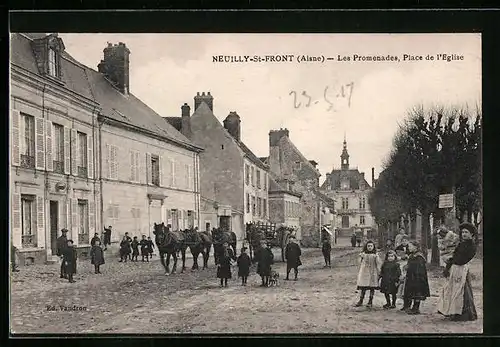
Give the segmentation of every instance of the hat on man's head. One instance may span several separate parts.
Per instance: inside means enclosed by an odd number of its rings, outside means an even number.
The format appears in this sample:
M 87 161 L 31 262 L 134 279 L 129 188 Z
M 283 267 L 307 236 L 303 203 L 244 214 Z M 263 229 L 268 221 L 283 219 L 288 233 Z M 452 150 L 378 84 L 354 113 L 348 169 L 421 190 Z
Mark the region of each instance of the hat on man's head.
M 63 233 L 67 233 L 68 231 L 68 229 L 64 228 L 60 231 Z

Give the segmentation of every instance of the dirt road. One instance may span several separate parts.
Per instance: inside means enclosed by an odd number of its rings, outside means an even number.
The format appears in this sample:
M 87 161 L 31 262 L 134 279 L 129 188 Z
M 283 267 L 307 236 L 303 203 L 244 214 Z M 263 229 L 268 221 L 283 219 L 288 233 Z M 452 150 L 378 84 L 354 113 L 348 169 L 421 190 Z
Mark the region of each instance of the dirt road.
M 429 273 L 432 297 L 422 304 L 421 315 L 411 316 L 396 310 L 383 310 L 384 299 L 381 293 L 376 293 L 373 309 L 353 307 L 358 295 L 355 291 L 358 249 L 353 250 L 348 247 L 335 247 L 333 269 L 324 269 L 320 250 L 303 250 L 303 262 L 298 281 L 284 281 L 285 263 L 278 262 L 274 267 L 281 273 L 281 283 L 279 287 L 259 288 L 260 278 L 253 272 L 246 287 L 241 286 L 235 272 L 228 288 L 219 288 L 212 257 L 209 269 L 165 276 L 158 260 L 148 263 L 118 263 L 116 259 L 108 258 L 102 275 L 93 274 L 89 262 L 79 263 L 75 284 L 59 279 L 57 265 L 31 266 L 11 275 L 11 332 L 17 333 L 287 333 L 482 333 L 482 265 L 480 260 L 474 260 L 471 266 L 474 279 L 472 284 L 479 318 L 476 322 L 459 323 L 446 321 L 436 311 L 437 296 L 444 280 L 437 274 Z M 276 251 L 274 259 L 281 259 L 280 251 Z M 186 264 L 191 267 L 191 259 Z

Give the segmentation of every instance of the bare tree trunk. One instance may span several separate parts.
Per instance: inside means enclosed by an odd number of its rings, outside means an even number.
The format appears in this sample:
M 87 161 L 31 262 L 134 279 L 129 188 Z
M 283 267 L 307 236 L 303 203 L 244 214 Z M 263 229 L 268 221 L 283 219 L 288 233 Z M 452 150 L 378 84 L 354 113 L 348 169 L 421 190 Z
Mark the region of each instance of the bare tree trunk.
M 430 225 L 430 219 L 429 212 L 425 211 L 422 211 L 422 227 L 421 244 L 422 252 L 427 262 L 428 256 L 427 258 L 428 252 L 428 241 Z
M 410 229 L 410 237 L 413 239 L 417 238 L 416 237 L 417 232 L 416 229 L 416 210 L 414 209 L 412 209 L 410 213 L 410 223 L 411 221 Z
M 432 233 L 431 242 L 431 264 L 437 266 L 441 265 L 440 264 L 440 254 L 438 246 L 438 240 L 437 235 L 438 234 Z

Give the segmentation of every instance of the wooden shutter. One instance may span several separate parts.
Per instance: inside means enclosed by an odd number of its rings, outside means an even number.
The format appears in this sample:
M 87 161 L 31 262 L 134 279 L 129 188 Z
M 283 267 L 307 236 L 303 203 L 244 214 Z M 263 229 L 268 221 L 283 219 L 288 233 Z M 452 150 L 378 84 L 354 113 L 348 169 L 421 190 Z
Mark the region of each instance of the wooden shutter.
M 91 135 L 87 135 L 87 164 L 88 178 L 94 179 L 94 159 L 93 140 L 93 136 Z
M 146 172 L 147 178 L 146 183 L 149 185 L 153 184 L 152 183 L 152 170 L 151 155 L 150 153 L 146 153 Z
M 37 247 L 44 247 L 45 245 L 45 200 L 43 196 L 37 196 L 36 199 L 37 222 L 36 224 L 37 226 Z
M 13 245 L 19 248 L 21 245 L 21 234 L 22 236 L 21 227 L 22 223 L 21 222 L 22 217 L 21 212 L 21 194 L 17 193 L 13 193 L 12 196 L 12 220 L 11 224 L 12 232 L 12 241 Z
M 49 171 L 53 171 L 53 157 L 54 149 L 53 138 L 54 140 L 53 131 L 53 125 L 51 121 L 47 120 L 46 123 L 46 170 Z
M 37 170 L 45 170 L 45 120 L 39 117 L 35 117 L 35 166 Z
M 71 202 L 71 228 L 72 238 L 75 244 L 78 242 L 78 231 L 79 227 L 78 208 L 78 199 L 72 197 Z
M 135 162 L 135 167 L 136 171 L 135 174 L 137 182 L 139 183 L 141 182 L 140 159 L 140 154 L 139 152 L 135 152 L 134 156 Z
M 64 173 L 69 175 L 71 172 L 71 148 L 70 143 L 71 145 L 71 140 L 70 136 L 71 130 L 70 128 L 64 127 Z
M 111 177 L 111 146 L 108 144 L 106 144 L 106 161 L 105 159 L 106 165 L 106 176 L 109 180 Z
M 89 226 L 89 237 L 94 235 L 96 228 L 96 206 L 94 201 L 92 200 L 88 200 L 88 212 L 89 222 L 88 220 Z
M 77 142 L 78 134 L 76 129 L 71 129 L 71 173 L 73 176 L 77 176 L 78 172 L 77 166 L 78 162 L 77 163 L 78 153 L 78 149 Z
M 12 109 L 11 112 L 11 165 L 16 166 L 20 166 L 20 161 L 21 147 L 20 149 L 21 141 L 21 115 L 19 111 Z
M 130 175 L 130 180 L 131 182 L 135 182 L 136 180 L 136 175 L 135 158 L 135 152 L 132 150 L 130 150 L 130 164 L 131 168 Z
M 159 156 L 158 158 L 159 164 L 158 162 L 159 170 L 159 186 L 162 187 L 163 185 L 164 180 L 163 177 L 163 160 L 162 156 Z
M 174 159 L 171 159 L 170 165 L 171 167 L 171 187 L 175 187 L 176 183 L 175 176 L 175 163 Z

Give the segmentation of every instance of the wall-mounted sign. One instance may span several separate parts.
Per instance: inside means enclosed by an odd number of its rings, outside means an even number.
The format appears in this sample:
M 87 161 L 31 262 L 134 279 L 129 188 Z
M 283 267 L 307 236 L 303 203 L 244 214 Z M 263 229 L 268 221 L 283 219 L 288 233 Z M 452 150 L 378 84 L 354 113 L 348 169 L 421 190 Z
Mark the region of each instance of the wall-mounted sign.
M 454 204 L 454 195 L 452 194 L 442 194 L 440 195 L 439 196 L 439 208 L 452 208 Z

